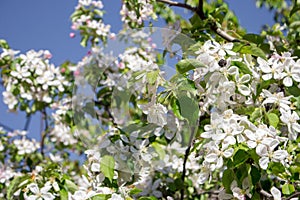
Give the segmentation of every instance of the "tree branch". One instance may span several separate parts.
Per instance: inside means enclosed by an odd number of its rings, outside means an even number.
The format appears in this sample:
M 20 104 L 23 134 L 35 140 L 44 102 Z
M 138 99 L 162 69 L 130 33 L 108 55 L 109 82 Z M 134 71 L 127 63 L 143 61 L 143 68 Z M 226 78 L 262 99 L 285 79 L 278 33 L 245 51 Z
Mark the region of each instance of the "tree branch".
M 300 192 L 297 192 L 295 193 L 290 196 L 286 198 L 282 198 L 285 200 L 289 200 L 295 197 L 300 197 Z
M 41 153 L 44 157 L 44 152 L 45 140 L 47 133 L 49 127 L 47 117 L 48 117 L 47 114 L 46 110 L 44 109 L 40 112 L 42 112 L 45 124 L 45 128 L 43 132 L 42 133 L 40 145 L 41 147 Z
M 31 119 L 31 115 L 27 115 L 26 117 L 26 121 L 24 127 L 24 129 L 23 130 L 27 131 L 29 127 Z
M 0 122 L 0 127 L 4 128 L 6 131 L 13 132 L 14 130 L 14 129 Z
M 183 185 L 184 183 L 185 178 L 186 174 L 186 163 L 191 149 L 194 144 L 193 145 L 194 137 L 194 136 L 198 129 L 199 121 L 200 123 L 200 119 L 199 117 L 195 126 L 191 128 L 191 134 L 188 146 L 185 152 L 183 165 L 183 169 L 181 178 Z M 179 199 L 183 200 L 184 198 L 184 187 L 182 187 L 181 192 L 181 198 Z
M 204 13 L 203 8 L 203 0 L 199 0 L 199 4 L 196 8 L 189 5 L 185 3 L 181 3 L 170 0 L 157 0 L 155 1 L 160 2 L 166 4 L 167 4 L 170 6 L 174 6 L 188 9 L 189 10 L 196 13 L 200 18 L 202 20 L 208 19 L 207 18 Z M 217 26 L 216 22 L 214 22 L 210 25 L 210 29 L 216 33 L 218 35 L 224 39 L 230 42 L 239 42 L 239 40 L 230 35 L 221 29 Z

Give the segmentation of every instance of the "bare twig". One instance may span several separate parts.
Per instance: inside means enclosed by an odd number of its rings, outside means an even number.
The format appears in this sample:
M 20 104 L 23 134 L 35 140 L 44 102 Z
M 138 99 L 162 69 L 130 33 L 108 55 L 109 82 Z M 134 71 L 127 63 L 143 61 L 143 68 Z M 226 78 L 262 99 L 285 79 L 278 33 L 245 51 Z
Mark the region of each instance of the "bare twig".
M 0 127 L 4 128 L 6 131 L 13 132 L 14 130 L 14 129 L 0 122 Z
M 44 152 L 45 140 L 48 130 L 49 126 L 48 124 L 47 113 L 45 109 L 43 109 L 42 112 L 45 124 L 45 127 L 43 132 L 42 132 L 40 145 L 41 147 L 41 153 L 44 157 Z
M 170 6 L 174 6 L 178 7 L 185 8 L 196 13 L 200 18 L 202 20 L 208 19 L 207 18 L 204 13 L 203 8 L 203 0 L 199 0 L 199 4 L 196 8 L 189 5 L 185 3 L 181 3 L 170 0 L 157 0 L 155 1 L 160 2 L 166 4 L 167 4 Z M 224 39 L 230 42 L 239 42 L 239 40 L 230 35 L 218 27 L 216 23 L 215 22 L 210 25 L 210 29 Z
M 273 196 L 269 193 L 266 191 L 262 189 L 261 191 L 260 189 L 260 194 L 268 198 L 272 198 Z
M 292 195 L 288 197 L 282 199 L 286 200 L 289 200 L 295 197 L 299 197 L 298 198 L 300 197 L 300 192 L 297 192 Z
M 26 121 L 24 127 L 23 131 L 24 130 L 27 131 L 29 127 L 31 119 L 31 115 L 30 114 L 26 116 Z
M 188 146 L 185 152 L 183 165 L 183 169 L 181 178 L 183 185 L 184 183 L 184 182 L 186 174 L 186 163 L 192 147 L 193 146 L 194 136 L 198 129 L 198 125 L 200 120 L 200 118 L 198 118 L 196 125 L 191 128 L 191 135 L 190 137 Z M 183 200 L 184 198 L 184 187 L 182 187 L 181 192 L 181 198 L 179 199 Z

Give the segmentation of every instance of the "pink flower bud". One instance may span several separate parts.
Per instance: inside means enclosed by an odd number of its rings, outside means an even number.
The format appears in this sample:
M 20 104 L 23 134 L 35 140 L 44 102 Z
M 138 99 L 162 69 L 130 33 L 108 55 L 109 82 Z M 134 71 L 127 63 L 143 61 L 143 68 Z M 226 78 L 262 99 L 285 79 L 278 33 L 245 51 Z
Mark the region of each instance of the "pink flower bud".
M 79 76 L 80 75 L 80 71 L 79 70 L 75 70 L 77 71 L 74 71 L 73 75 L 74 73 L 74 76 Z
M 75 33 L 72 32 L 69 34 L 70 38 L 74 38 L 75 37 Z
M 116 34 L 114 33 L 110 33 L 109 37 L 111 40 L 115 40 L 116 38 Z
M 47 50 L 45 51 L 44 52 L 44 58 L 47 59 L 51 59 L 52 58 L 52 54 Z
M 118 67 L 121 69 L 124 69 L 125 68 L 125 64 L 123 62 L 119 62 L 121 63 L 118 63 Z
M 60 71 L 62 72 L 60 73 L 65 73 L 66 69 L 64 68 L 63 67 Z
M 74 23 L 71 27 L 72 30 L 77 30 L 77 27 Z
M 157 45 L 155 43 L 151 43 L 153 44 L 151 45 L 153 49 L 157 48 Z

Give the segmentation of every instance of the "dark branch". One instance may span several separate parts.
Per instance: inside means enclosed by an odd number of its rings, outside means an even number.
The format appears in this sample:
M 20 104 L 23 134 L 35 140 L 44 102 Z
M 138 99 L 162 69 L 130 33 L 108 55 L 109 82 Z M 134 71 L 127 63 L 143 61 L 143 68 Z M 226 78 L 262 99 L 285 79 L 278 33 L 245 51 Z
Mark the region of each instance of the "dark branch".
M 196 125 L 191 128 L 191 134 L 188 147 L 187 148 L 185 152 L 183 166 L 183 170 L 181 178 L 183 185 L 184 183 L 184 182 L 186 174 L 186 163 L 191 149 L 194 144 L 193 144 L 195 133 L 197 132 L 199 123 L 200 122 L 200 118 L 198 118 Z M 181 200 L 185 199 L 184 198 L 184 187 L 182 187 L 181 192 Z
M 12 132 L 14 131 L 14 129 L 8 126 L 3 124 L 3 123 L 0 122 L 0 127 L 1 127 L 7 131 Z
M 155 0 L 158 2 L 164 3 L 169 5 L 170 6 L 174 6 L 178 7 L 185 8 L 187 9 L 195 12 L 196 10 L 197 9 L 189 5 L 184 3 L 176 2 L 169 0 Z
M 47 117 L 48 119 L 47 113 L 45 109 L 43 109 L 42 112 L 45 124 L 45 127 L 43 132 L 42 133 L 40 145 L 41 147 L 41 153 L 44 157 L 44 153 L 45 139 L 48 131 L 49 125 L 48 126 L 48 121 Z
M 157 0 L 155 1 L 160 2 L 166 4 L 167 4 L 170 6 L 174 6 L 188 9 L 189 10 L 196 13 L 200 18 L 202 20 L 208 19 L 207 18 L 204 13 L 203 8 L 203 0 L 199 0 L 199 4 L 196 8 L 184 3 L 181 3 L 170 0 Z M 230 42 L 239 42 L 239 40 L 230 35 L 218 27 L 216 23 L 214 21 L 210 27 L 210 29 L 224 39 Z
M 300 197 L 300 192 L 297 192 L 292 195 L 286 198 L 282 198 L 285 200 L 289 200 L 295 197 L 299 197 L 298 198 Z
M 31 119 L 31 115 L 30 114 L 26 116 L 26 121 L 24 126 L 24 130 L 27 131 L 29 127 Z

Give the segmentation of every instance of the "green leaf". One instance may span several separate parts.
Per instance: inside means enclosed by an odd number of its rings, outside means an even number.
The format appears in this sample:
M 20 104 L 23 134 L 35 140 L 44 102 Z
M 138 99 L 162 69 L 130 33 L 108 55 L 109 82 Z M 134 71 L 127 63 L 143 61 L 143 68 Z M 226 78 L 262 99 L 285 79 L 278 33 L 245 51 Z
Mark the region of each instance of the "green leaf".
M 101 158 L 100 167 L 101 172 L 112 182 L 113 177 L 114 175 L 114 171 L 115 161 L 113 157 L 108 155 L 105 155 L 105 156 Z
M 176 67 L 177 71 L 181 74 L 183 74 L 193 69 L 200 67 L 205 67 L 205 65 L 201 62 L 195 59 L 182 59 L 184 60 L 180 60 L 176 65 Z
M 88 35 L 84 35 L 81 40 L 80 44 L 81 46 L 86 47 L 87 45 L 87 44 L 89 37 Z
M 165 151 L 161 144 L 157 143 L 158 142 L 153 142 L 151 145 L 155 150 L 159 156 L 159 157 L 162 161 L 164 159 L 166 154 L 165 155 Z
M 129 194 L 131 195 L 135 195 L 138 194 L 144 190 L 142 190 L 137 188 L 133 188 L 135 189 L 130 190 Z
M 284 172 L 285 172 L 285 167 L 280 163 L 276 162 L 273 162 L 269 163 L 269 169 L 271 169 L 271 170 L 274 175 L 278 175 Z
M 235 154 L 233 157 L 233 165 L 236 167 L 246 162 L 249 157 L 249 154 L 244 150 L 239 149 Z
M 295 192 L 295 189 L 293 185 L 291 184 L 286 183 L 286 185 L 285 183 L 282 187 L 282 193 L 286 195 L 289 195 Z
M 151 197 L 141 197 L 137 200 L 157 200 L 157 198 L 153 196 L 149 196 Z
M 230 192 L 231 190 L 230 186 L 234 179 L 234 174 L 235 174 L 233 170 L 229 169 L 227 169 L 223 172 L 222 183 L 227 192 Z
M 267 113 L 267 117 L 270 125 L 274 127 L 275 128 L 276 128 L 279 122 L 279 120 L 278 116 L 274 113 Z
M 63 200 L 68 200 L 68 192 L 65 190 L 67 189 L 61 188 L 59 192 L 60 194 L 60 199 Z
M 243 39 L 256 44 L 259 45 L 263 43 L 264 39 L 262 36 L 255 34 L 247 34 L 243 36 Z
M 199 116 L 199 108 L 198 103 L 194 98 L 190 97 L 191 95 L 192 94 L 185 91 L 178 91 L 177 90 L 176 95 L 178 99 L 180 109 L 180 113 L 183 118 L 187 119 L 187 120 L 189 123 L 189 125 L 193 126 L 197 124 L 197 120 Z
M 9 45 L 8 44 L 5 40 L 1 39 L 0 40 L 0 47 L 4 49 L 9 49 Z
M 250 173 L 253 186 L 254 185 L 259 182 L 261 176 L 260 172 L 255 166 L 251 166 L 251 171 Z
M 78 189 L 77 185 L 70 180 L 66 179 L 65 182 L 65 184 L 64 184 L 68 191 L 72 193 L 78 190 Z
M 293 86 L 287 88 L 288 92 L 292 95 L 296 97 L 299 97 L 300 95 L 300 90 L 297 86 L 293 85 Z
M 240 71 L 244 73 L 242 74 L 248 74 L 252 75 L 252 74 L 251 70 L 247 67 L 247 65 L 242 62 L 236 61 L 231 61 L 231 65 L 233 66 L 237 66 L 239 70 Z
M 13 194 L 16 190 L 17 191 L 18 188 L 20 184 L 24 181 L 31 178 L 30 177 L 29 175 L 28 175 L 24 175 L 26 176 L 15 177 L 10 183 L 7 190 L 7 199 L 13 199 Z
M 296 3 L 298 2 L 296 1 L 295 0 L 295 4 L 290 12 L 290 16 L 289 14 L 290 17 L 294 14 L 300 10 L 300 5 Z
M 254 112 L 252 113 L 250 117 L 250 121 L 252 121 L 252 122 L 259 118 L 260 116 L 261 118 L 262 112 L 262 108 L 255 108 Z
M 108 200 L 111 196 L 112 195 L 104 194 L 98 194 L 94 196 L 90 199 L 95 200 Z
M 152 71 L 146 74 L 147 79 L 149 83 L 153 85 L 157 80 L 158 74 L 159 76 L 159 71 L 157 70 L 153 71 Z
M 245 54 L 249 54 L 255 56 L 260 57 L 266 60 L 267 59 L 265 54 L 263 50 L 258 47 L 254 44 L 248 44 L 250 45 L 245 45 L 240 48 L 239 52 Z

